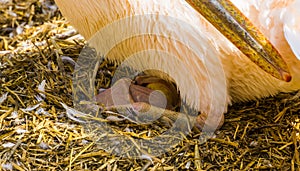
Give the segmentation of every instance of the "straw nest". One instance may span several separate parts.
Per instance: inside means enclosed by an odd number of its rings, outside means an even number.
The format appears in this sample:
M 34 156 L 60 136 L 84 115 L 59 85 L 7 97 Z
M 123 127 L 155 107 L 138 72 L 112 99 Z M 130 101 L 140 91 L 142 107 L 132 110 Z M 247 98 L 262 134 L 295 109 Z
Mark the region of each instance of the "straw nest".
M 95 140 L 91 133 L 84 128 L 82 124 L 69 118 L 62 104 L 72 107 L 72 80 L 75 62 L 85 42 L 66 21 L 59 12 L 53 1 L 43 0 L 0 0 L 0 102 L 0 170 L 250 170 L 266 169 L 271 170 L 295 170 L 300 167 L 299 150 L 299 130 L 300 122 L 299 118 L 300 106 L 299 93 L 283 94 L 272 97 L 246 103 L 234 104 L 225 116 L 225 125 L 217 131 L 214 137 L 204 142 L 199 142 L 200 133 L 194 132 L 187 135 L 167 153 L 154 157 L 145 155 L 138 159 L 120 157 L 103 150 Z M 160 123 L 142 126 L 127 121 L 115 122 L 110 123 L 115 130 L 119 130 L 115 133 L 138 138 L 147 138 L 148 134 L 157 135 L 167 129 Z M 100 66 L 101 71 L 97 77 L 97 88 L 108 88 L 115 66 L 105 60 Z

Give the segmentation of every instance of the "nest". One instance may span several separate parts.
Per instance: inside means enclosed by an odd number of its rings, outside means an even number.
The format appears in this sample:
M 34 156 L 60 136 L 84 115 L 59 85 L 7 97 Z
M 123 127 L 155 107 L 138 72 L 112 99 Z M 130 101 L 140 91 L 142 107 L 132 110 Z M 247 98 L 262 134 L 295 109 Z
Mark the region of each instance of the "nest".
M 0 5 L 1 10 L 0 27 L 0 145 L 0 170 L 156 170 L 256 170 L 260 169 L 275 170 L 296 170 L 300 166 L 299 151 L 299 132 L 300 122 L 299 118 L 300 106 L 299 93 L 281 94 L 276 96 L 246 103 L 233 104 L 225 115 L 225 122 L 222 128 L 216 132 L 213 137 L 206 141 L 200 141 L 201 134 L 194 132 L 187 135 L 167 152 L 158 156 L 143 155 L 138 158 L 130 158 L 116 155 L 104 150 L 90 131 L 87 131 L 83 125 L 69 118 L 65 108 L 61 105 L 73 106 L 72 87 L 72 80 L 74 69 L 74 62 L 78 57 L 85 43 L 84 39 L 69 25 L 59 12 L 53 1 L 43 0 L 1 0 Z M 136 125 L 127 121 L 111 123 L 112 127 L 118 127 L 118 134 L 129 136 L 135 138 L 147 138 L 150 134 L 154 136 L 168 129 L 158 123 L 145 126 Z M 101 71 L 97 77 L 97 88 L 107 88 L 110 84 L 115 65 L 104 60 L 100 65 Z

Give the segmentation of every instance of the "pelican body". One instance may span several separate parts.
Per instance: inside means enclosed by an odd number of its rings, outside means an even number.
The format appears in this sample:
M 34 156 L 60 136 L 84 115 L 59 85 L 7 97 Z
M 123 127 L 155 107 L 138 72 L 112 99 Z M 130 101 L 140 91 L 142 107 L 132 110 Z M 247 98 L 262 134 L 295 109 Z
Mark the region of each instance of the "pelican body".
M 121 63 L 129 58 L 138 57 L 131 61 L 129 65 L 134 68 L 141 71 L 148 67 L 164 72 L 150 72 L 150 74 L 175 82 L 183 99 L 193 108 L 202 112 L 212 115 L 212 120 L 220 120 L 220 115 L 226 112 L 228 104 L 234 102 L 251 100 L 273 95 L 279 92 L 288 92 L 300 89 L 300 67 L 299 56 L 300 13 L 297 8 L 300 4 L 300 0 L 272 0 L 242 1 L 236 0 L 232 1 L 270 41 L 282 56 L 292 77 L 290 83 L 280 80 L 265 72 L 249 59 L 198 12 L 190 4 L 183 0 L 165 0 L 161 1 L 133 0 L 55 0 L 62 13 L 70 22 L 89 42 L 102 55 L 113 61 Z M 140 27 L 132 27 L 132 23 L 138 23 Z M 112 48 L 110 44 L 118 38 L 118 40 Z M 150 34 L 145 34 L 146 30 Z

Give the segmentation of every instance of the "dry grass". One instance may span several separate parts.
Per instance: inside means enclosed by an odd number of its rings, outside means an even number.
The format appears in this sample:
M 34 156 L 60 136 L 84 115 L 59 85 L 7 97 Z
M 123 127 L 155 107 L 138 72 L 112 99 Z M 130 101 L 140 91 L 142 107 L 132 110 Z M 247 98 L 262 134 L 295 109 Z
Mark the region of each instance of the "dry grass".
M 60 56 L 67 56 L 76 60 L 85 42 L 64 20 L 51 1 L 28 0 L 24 1 L 19 0 L 11 1 L 0 0 L 0 111 L 0 170 L 251 170 L 298 170 L 300 166 L 299 155 L 299 132 L 300 122 L 299 118 L 300 106 L 299 94 L 294 93 L 288 94 L 280 94 L 273 98 L 268 98 L 248 103 L 234 104 L 226 115 L 224 126 L 217 132 L 215 137 L 203 143 L 198 140 L 199 134 L 191 133 L 167 153 L 157 157 L 144 156 L 144 159 L 131 159 L 117 156 L 101 150 L 94 137 L 85 130 L 82 125 L 69 119 L 66 115 L 66 111 L 60 103 L 72 106 L 72 78 L 73 66 L 69 63 L 62 62 Z M 126 122 L 119 125 L 120 129 L 125 131 L 126 127 L 133 128 L 131 136 L 140 138 L 150 133 L 149 127 L 140 127 Z M 100 87 L 109 85 L 110 71 L 113 65 L 105 62 L 101 65 L 106 72 L 102 72 Z M 44 79 L 46 84 L 44 90 L 40 86 Z M 165 130 L 156 126 L 149 126 L 160 131 Z M 142 134 L 140 130 L 145 130 Z

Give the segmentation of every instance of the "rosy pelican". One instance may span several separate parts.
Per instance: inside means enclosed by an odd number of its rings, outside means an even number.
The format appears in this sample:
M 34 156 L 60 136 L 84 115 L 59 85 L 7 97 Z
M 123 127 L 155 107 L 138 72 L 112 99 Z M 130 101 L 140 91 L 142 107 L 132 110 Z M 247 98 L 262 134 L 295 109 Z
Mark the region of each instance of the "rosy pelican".
M 300 74 L 299 52 L 300 14 L 297 9 L 300 4 L 300 0 L 252 0 L 240 2 L 236 0 L 232 1 L 241 12 L 231 6 L 227 6 L 230 1 L 216 0 L 207 1 L 187 0 L 140 1 L 132 0 L 55 0 L 62 13 L 70 22 L 89 42 L 99 53 L 111 60 L 121 63 L 126 59 L 137 54 L 144 57 L 136 58 L 129 65 L 137 70 L 154 69 L 163 72 L 146 72 L 147 74 L 157 76 L 166 80 L 170 80 L 176 83 L 182 99 L 191 107 L 199 111 L 204 115 L 208 115 L 206 123 L 214 128 L 221 122 L 228 105 L 233 102 L 251 100 L 275 94 L 279 92 L 287 92 L 300 89 Z M 113 47 L 104 47 L 113 39 L 119 39 Z M 231 25 L 239 21 L 247 25 L 238 29 L 237 25 Z M 267 38 L 258 32 L 254 33 L 251 31 L 256 30 L 253 25 L 257 27 Z M 243 12 L 254 24 L 246 22 Z M 268 38 L 274 46 L 268 43 Z M 153 48 L 157 53 L 152 53 Z M 138 27 L 133 26 L 136 22 Z M 224 12 L 225 8 L 229 13 Z

